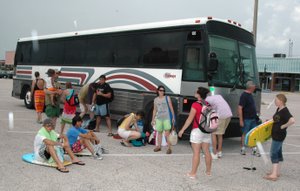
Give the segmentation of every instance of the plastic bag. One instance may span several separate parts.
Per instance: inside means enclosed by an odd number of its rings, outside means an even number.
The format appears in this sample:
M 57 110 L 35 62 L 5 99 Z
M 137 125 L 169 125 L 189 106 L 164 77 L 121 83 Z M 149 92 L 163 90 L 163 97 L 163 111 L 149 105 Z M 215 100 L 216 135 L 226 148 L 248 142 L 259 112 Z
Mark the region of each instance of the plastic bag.
M 178 136 L 175 130 L 172 130 L 169 136 L 169 140 L 171 145 L 173 145 L 173 146 L 177 144 L 178 140 Z

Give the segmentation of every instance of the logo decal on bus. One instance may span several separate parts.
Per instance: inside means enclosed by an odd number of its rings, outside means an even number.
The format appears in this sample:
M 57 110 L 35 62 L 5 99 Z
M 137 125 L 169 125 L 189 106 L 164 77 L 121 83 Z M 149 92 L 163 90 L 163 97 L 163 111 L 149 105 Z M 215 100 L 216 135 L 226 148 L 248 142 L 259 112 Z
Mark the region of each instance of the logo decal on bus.
M 164 76 L 164 78 L 176 78 L 176 75 L 174 74 L 169 73 L 165 73 Z

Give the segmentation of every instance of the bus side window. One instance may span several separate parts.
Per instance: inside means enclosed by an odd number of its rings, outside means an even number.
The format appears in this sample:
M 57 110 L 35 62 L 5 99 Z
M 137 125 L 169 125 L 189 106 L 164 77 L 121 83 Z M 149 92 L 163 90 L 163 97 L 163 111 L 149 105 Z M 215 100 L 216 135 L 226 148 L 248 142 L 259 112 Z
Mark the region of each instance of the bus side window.
M 183 73 L 183 80 L 192 81 L 202 81 L 206 78 L 204 76 L 203 61 L 204 57 L 203 54 L 203 49 L 198 47 L 188 47 L 186 50 L 186 56 L 184 64 Z

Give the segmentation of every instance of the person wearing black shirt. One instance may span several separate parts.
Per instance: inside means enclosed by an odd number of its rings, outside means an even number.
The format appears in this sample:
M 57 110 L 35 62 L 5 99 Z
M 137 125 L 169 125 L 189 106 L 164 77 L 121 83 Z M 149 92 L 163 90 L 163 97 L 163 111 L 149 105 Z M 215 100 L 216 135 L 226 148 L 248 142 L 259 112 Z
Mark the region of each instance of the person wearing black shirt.
M 95 106 L 94 113 L 96 117 L 96 126 L 95 131 L 98 132 L 100 131 L 100 127 L 101 117 L 105 117 L 107 125 L 109 132 L 108 131 L 108 136 L 113 136 L 109 109 L 109 103 L 111 100 L 112 93 L 112 89 L 109 84 L 105 83 L 106 79 L 105 75 L 101 75 L 99 78 L 99 82 L 96 84 L 95 88 L 95 92 L 93 96 L 93 103 Z
M 276 181 L 280 175 L 280 169 L 279 162 L 283 162 L 282 147 L 283 141 L 285 140 L 287 133 L 287 128 L 295 123 L 295 121 L 293 117 L 286 106 L 287 99 L 285 95 L 283 94 L 277 94 L 275 100 L 275 104 L 278 108 L 273 116 L 273 121 L 274 121 L 271 134 L 272 138 L 272 143 L 271 147 L 270 154 L 272 165 L 272 172 L 267 174 L 264 178 L 268 180 Z
M 252 94 L 255 90 L 256 88 L 255 84 L 251 81 L 246 82 L 246 90 L 241 94 L 239 102 L 238 109 L 239 123 L 242 131 L 241 144 L 241 149 L 240 153 L 243 155 L 247 154 L 246 153 L 246 149 L 244 145 L 244 139 L 246 134 L 257 125 L 256 119 L 257 115 L 257 113 L 255 103 Z M 252 147 L 252 154 L 257 156 L 259 157 L 260 155 L 255 146 L 253 149 Z

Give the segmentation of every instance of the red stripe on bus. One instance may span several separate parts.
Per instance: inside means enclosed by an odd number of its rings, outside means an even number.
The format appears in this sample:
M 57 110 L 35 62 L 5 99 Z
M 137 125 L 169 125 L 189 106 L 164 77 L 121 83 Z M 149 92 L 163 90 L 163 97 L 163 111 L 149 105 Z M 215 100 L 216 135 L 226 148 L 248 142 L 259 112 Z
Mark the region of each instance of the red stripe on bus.
M 63 77 L 72 77 L 81 78 L 81 85 L 83 83 L 87 76 L 86 74 L 72 73 L 68 73 L 60 72 L 62 73 L 58 76 Z
M 32 74 L 32 71 L 16 71 L 17 74 Z
M 124 75 L 114 75 L 106 78 L 108 79 L 106 80 L 117 79 L 128 79 L 136 82 L 142 85 L 149 90 L 155 91 L 156 89 L 157 88 L 148 82 L 140 78 L 134 76 Z

